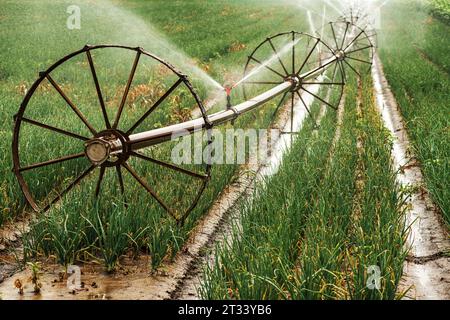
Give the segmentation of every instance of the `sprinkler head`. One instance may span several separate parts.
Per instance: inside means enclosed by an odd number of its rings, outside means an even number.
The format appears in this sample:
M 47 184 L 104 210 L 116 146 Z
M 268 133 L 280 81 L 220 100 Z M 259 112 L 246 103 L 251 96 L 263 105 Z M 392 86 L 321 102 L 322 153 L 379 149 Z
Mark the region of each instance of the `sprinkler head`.
M 232 92 L 233 87 L 228 85 L 225 85 L 224 88 L 227 96 L 230 96 L 231 94 L 231 90 Z
M 227 99 L 227 110 L 228 110 L 232 107 L 231 98 L 231 92 L 233 88 L 232 86 L 226 85 L 224 87 L 226 93 Z

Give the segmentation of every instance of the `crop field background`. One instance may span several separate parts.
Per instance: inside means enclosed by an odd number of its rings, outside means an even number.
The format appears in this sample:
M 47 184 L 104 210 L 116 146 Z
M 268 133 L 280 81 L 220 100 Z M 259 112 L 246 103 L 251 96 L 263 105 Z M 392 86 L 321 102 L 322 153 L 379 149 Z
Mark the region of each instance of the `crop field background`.
M 354 78 L 348 89 L 345 105 L 344 128 L 333 158 L 327 162 L 334 124 L 330 113 L 322 122 L 320 136 L 313 135 L 311 128 L 304 127 L 297 143 L 285 159 L 279 173 L 264 183 L 251 203 L 243 202 L 240 209 L 241 221 L 234 226 L 230 241 L 218 247 L 215 263 L 206 268 L 201 294 L 206 299 L 249 299 L 256 297 L 263 299 L 396 299 L 404 293 L 397 291 L 406 253 L 403 249 L 406 241 L 405 227 L 402 223 L 402 194 L 412 190 L 401 190 L 396 183 L 393 169 L 389 166 L 391 145 L 390 138 L 376 114 L 371 79 L 361 79 L 361 111 L 356 111 L 357 86 Z M 450 40 L 448 36 L 449 26 L 442 21 L 429 15 L 422 2 L 394 1 L 387 5 L 383 20 L 383 28 L 379 34 L 379 49 L 388 79 L 394 91 L 414 143 L 413 148 L 425 173 L 426 185 L 416 185 L 411 188 L 428 188 L 448 224 L 449 196 L 449 119 L 450 109 L 448 61 Z M 376 291 L 367 290 L 363 265 L 381 265 L 383 290 Z M 357 139 L 362 146 L 363 155 L 358 158 Z M 364 174 L 360 175 L 357 168 L 364 168 Z M 404 25 L 414 26 L 405 30 Z M 292 172 L 297 172 L 294 181 Z
M 450 44 L 448 34 L 450 30 L 449 24 L 428 15 L 422 4 L 418 3 L 408 6 L 401 2 L 389 4 L 385 17 L 386 21 L 386 32 L 382 33 L 379 39 L 380 53 L 389 82 L 399 103 L 410 134 L 414 142 L 414 148 L 425 174 L 427 186 L 416 186 L 429 189 L 435 201 L 439 206 L 447 222 L 450 222 L 450 212 L 449 178 L 450 166 L 449 148 L 450 142 L 449 119 L 450 106 L 448 102 L 450 98 L 450 57 L 446 49 Z M 407 22 L 407 18 L 415 22 L 406 30 L 399 27 Z M 405 15 L 398 13 L 407 9 Z M 400 58 L 403 63 L 398 63 Z
M 230 242 L 218 249 L 217 261 L 212 270 L 206 270 L 203 298 L 216 299 L 236 298 L 249 299 L 256 297 L 263 299 L 392 299 L 396 297 L 396 289 L 401 273 L 404 256 L 404 226 L 400 223 L 402 212 L 392 169 L 389 165 L 391 143 L 374 109 L 370 79 L 363 79 L 358 90 L 356 80 L 352 78 L 352 85 L 346 94 L 344 124 L 339 142 L 335 147 L 333 159 L 328 159 L 334 132 L 335 113 L 328 113 L 321 125 L 321 134 L 314 135 L 311 127 L 304 126 L 300 139 L 309 144 L 298 143 L 285 160 L 279 172 L 263 185 L 251 204 L 244 203 L 241 210 L 242 220 L 239 225 L 234 226 Z M 365 265 L 381 265 L 384 290 L 377 291 L 366 290 Z M 358 156 L 357 141 L 365 154 Z M 366 172 L 359 176 L 357 168 L 364 168 Z M 357 94 L 363 95 L 361 101 L 357 101 Z M 292 172 L 296 172 L 296 179 L 292 180 Z M 358 103 L 362 109 L 357 111 Z
M 233 209 L 238 219 L 231 219 L 223 235 L 226 239 L 204 250 L 208 263 L 198 267 L 200 280 L 195 292 L 202 299 L 401 299 L 408 293 L 399 289 L 409 251 L 405 199 L 419 190 L 429 193 L 446 232 L 450 231 L 450 3 L 445 0 L 390 0 L 381 7 L 381 27 L 377 32 L 377 50 L 387 79 L 399 106 L 417 163 L 423 171 L 424 183 L 404 188 L 399 184 L 392 159 L 393 139 L 377 109 L 373 78 L 365 64 L 356 67 L 361 75 L 348 71 L 341 109 L 336 111 L 315 100 L 299 132 L 292 136 L 294 143 L 285 155 L 278 171 L 258 182 L 251 195 L 239 199 Z M 198 204 L 183 224 L 178 224 L 126 170 L 107 169 L 101 185 L 96 182 L 104 176 L 97 170 L 45 213 L 35 213 L 27 203 L 11 168 L 14 118 L 25 95 L 41 72 L 64 56 L 89 44 L 118 44 L 134 48 L 140 47 L 172 64 L 176 70 L 186 75 L 209 113 L 226 108 L 226 99 L 222 85 L 232 85 L 242 78 L 247 57 L 267 37 L 283 32 L 320 30 L 323 19 L 319 16 L 325 6 L 329 17 L 339 15 L 326 1 L 212 0 L 174 1 L 114 0 L 85 1 L 65 0 L 0 0 L 0 201 L 0 229 L 32 217 L 29 226 L 19 239 L 20 254 L 16 263 L 19 269 L 56 264 L 66 272 L 69 265 L 99 265 L 109 274 L 121 273 L 124 257 L 137 261 L 142 256 L 148 257 L 149 277 L 164 273 L 194 234 L 197 224 L 246 167 L 236 164 L 212 165 L 210 180 Z M 171 68 L 142 55 L 123 112 L 119 128 L 126 132 L 180 78 Z M 172 208 L 175 216 L 180 217 L 202 188 L 203 180 L 136 157 L 128 162 L 138 175 L 146 178 L 162 200 Z M 105 129 L 104 116 L 99 112 L 97 96 L 87 55 L 83 52 L 51 73 L 52 78 L 75 103 L 97 131 Z M 137 51 L 110 48 L 92 51 L 106 107 L 106 117 L 114 121 Z M 76 139 L 25 122 L 21 129 L 19 143 L 21 166 L 27 166 L 84 151 L 84 144 Z M 48 80 L 43 80 L 27 107 L 24 117 L 69 131 L 81 137 L 92 137 L 92 131 L 79 120 Z M 38 205 L 44 208 L 91 164 L 85 156 L 76 159 L 22 172 Z M 187 86 L 180 85 L 153 114 L 134 129 L 139 132 L 198 118 L 199 106 Z M 218 128 L 222 132 L 231 128 L 268 129 L 274 124 L 274 113 L 281 105 L 277 98 L 258 109 Z M 143 150 L 145 156 L 168 162 L 177 140 Z M 82 14 L 81 29 L 71 31 L 66 27 L 67 8 L 72 5 L 80 6 Z M 381 287 L 375 290 L 368 289 L 368 266 L 379 266 Z M 231 96 L 234 105 L 246 100 L 241 87 L 236 87 Z M 181 166 L 202 176 L 206 171 L 204 163 Z M 262 92 L 252 87 L 246 93 L 249 98 Z M 125 184 L 124 193 L 119 180 Z

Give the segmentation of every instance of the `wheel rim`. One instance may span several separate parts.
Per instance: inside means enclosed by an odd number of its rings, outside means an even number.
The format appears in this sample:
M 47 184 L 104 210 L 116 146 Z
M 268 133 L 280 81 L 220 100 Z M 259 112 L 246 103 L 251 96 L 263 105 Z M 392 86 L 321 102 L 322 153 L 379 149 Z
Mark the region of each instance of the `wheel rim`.
M 362 74 L 358 71 L 360 65 L 366 65 L 366 68 L 360 68 L 364 71 L 370 71 L 372 65 L 374 50 L 373 39 L 376 35 L 374 32 L 369 34 L 367 30 L 360 27 L 354 22 L 358 20 L 354 18 L 350 21 L 344 18 L 335 22 L 331 22 L 323 27 L 324 32 L 323 35 L 332 50 L 337 54 L 345 51 L 343 57 L 339 62 L 341 65 L 344 72 L 344 78 L 347 79 L 347 74 L 350 70 L 359 76 Z
M 140 48 L 112 45 L 100 45 L 98 46 L 87 46 L 62 58 L 45 71 L 40 73 L 38 78 L 30 88 L 25 97 L 15 118 L 15 122 L 12 149 L 13 153 L 13 170 L 26 199 L 35 211 L 45 211 L 60 200 L 76 186 L 88 179 L 94 170 L 99 172 L 94 193 L 96 197 L 101 193 L 102 181 L 108 168 L 116 172 L 118 188 L 124 195 L 128 188 L 122 175 L 123 168 L 142 187 L 147 191 L 154 200 L 177 221 L 184 221 L 197 204 L 209 180 L 212 167 L 208 161 L 199 164 L 201 171 L 196 172 L 162 159 L 157 159 L 138 151 L 132 151 L 127 141 L 130 134 L 141 132 L 140 128 L 150 124 L 158 127 L 166 124 L 148 120 L 153 116 L 165 113 L 168 106 L 181 107 L 184 103 L 199 109 L 204 121 L 208 123 L 206 113 L 200 99 L 187 78 L 168 63 Z M 110 136 L 121 141 L 124 147 L 121 153 L 101 163 L 89 161 L 86 166 L 75 175 L 71 175 L 72 179 L 54 198 L 38 199 L 30 188 L 30 181 L 24 175 L 28 172 L 55 165 L 61 166 L 75 160 L 90 160 L 86 151 L 66 154 L 61 157 L 50 157 L 50 159 L 23 164 L 22 158 L 29 159 L 32 155 L 26 154 L 23 139 L 33 141 L 33 136 L 25 136 L 32 130 L 40 130 L 48 134 L 74 140 L 81 148 L 94 139 L 104 139 Z M 158 196 L 158 190 L 153 190 L 149 183 L 131 164 L 131 158 L 153 164 L 165 170 L 173 171 L 199 180 L 199 187 L 191 195 L 192 200 L 183 200 L 184 209 L 173 209 Z M 99 52 L 103 49 L 114 50 L 124 50 L 134 54 L 131 70 L 128 76 L 115 116 L 111 117 L 102 88 L 107 81 L 100 81 L 93 52 Z M 85 67 L 89 72 L 95 89 L 96 108 L 96 125 L 91 124 L 91 118 L 86 117 L 81 110 L 66 92 L 66 87 L 52 76 L 61 66 L 79 58 L 84 59 Z M 89 134 L 81 134 L 58 126 L 58 122 L 51 124 L 25 116 L 32 97 L 38 99 L 44 83 L 49 83 L 50 90 L 65 102 L 61 115 L 56 113 L 55 118 L 71 117 L 85 126 L 84 130 Z M 155 94 L 154 101 L 146 102 L 147 109 L 137 110 L 138 118 L 125 121 L 123 114 L 127 112 L 134 118 L 134 112 L 128 112 L 130 91 L 137 83 L 137 71 L 141 66 L 143 82 L 149 65 L 159 67 L 151 74 L 161 72 L 161 77 L 169 82 L 173 77 L 177 80 L 163 88 L 162 93 Z M 168 109 L 170 121 L 177 121 L 176 117 L 172 119 L 172 111 Z M 205 146 L 210 147 L 211 139 L 209 134 Z M 25 124 L 34 128 L 30 130 L 23 129 Z M 64 149 L 65 143 L 54 147 Z M 99 128 L 99 119 L 102 119 L 103 127 Z M 125 124 L 126 121 L 132 121 L 132 125 Z M 142 99 L 147 95 L 143 92 Z M 104 74 L 109 74 L 107 69 Z

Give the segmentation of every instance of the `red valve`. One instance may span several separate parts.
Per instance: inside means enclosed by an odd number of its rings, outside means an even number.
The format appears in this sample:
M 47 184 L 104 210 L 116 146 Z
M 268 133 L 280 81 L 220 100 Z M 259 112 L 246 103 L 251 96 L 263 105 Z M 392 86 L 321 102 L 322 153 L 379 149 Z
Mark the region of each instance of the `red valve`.
M 224 87 L 226 93 L 227 99 L 227 109 L 230 109 L 232 107 L 231 98 L 231 92 L 233 88 L 232 86 L 226 85 Z
M 232 86 L 224 86 L 225 91 L 227 96 L 230 96 L 231 94 L 231 92 L 233 88 Z

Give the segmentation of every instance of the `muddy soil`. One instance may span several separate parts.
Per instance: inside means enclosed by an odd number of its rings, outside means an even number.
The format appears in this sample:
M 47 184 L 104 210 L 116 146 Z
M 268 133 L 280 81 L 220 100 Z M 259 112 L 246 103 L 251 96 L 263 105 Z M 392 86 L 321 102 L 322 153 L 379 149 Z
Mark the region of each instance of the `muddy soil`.
M 6 222 L 0 229 L 0 283 L 15 273 L 20 269 L 18 262 L 22 255 L 21 236 L 29 230 L 29 224 L 34 214 L 30 214 L 29 217 L 20 217 L 13 222 Z

